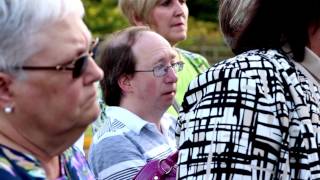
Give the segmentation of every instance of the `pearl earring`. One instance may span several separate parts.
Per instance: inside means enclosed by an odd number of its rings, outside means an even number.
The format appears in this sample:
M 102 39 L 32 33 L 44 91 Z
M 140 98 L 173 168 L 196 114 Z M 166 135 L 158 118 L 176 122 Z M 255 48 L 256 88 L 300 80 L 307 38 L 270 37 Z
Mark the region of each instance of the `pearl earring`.
M 3 109 L 6 114 L 11 114 L 13 112 L 13 108 L 9 106 L 5 107 L 3 108 L 5 109 Z

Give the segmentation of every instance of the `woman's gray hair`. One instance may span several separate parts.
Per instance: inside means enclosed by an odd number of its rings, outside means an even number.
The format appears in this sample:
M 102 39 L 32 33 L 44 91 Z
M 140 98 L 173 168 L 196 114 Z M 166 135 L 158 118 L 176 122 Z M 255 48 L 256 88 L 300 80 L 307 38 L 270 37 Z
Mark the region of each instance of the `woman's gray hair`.
M 12 66 L 22 66 L 26 60 L 39 51 L 40 48 L 37 44 L 37 34 L 45 27 L 60 20 L 69 13 L 76 12 L 80 12 L 83 17 L 84 11 L 83 6 L 80 0 L 1 0 L 0 5 L 0 71 L 13 72 Z
M 224 38 L 227 44 L 228 44 L 232 49 L 237 41 L 237 35 L 242 31 L 248 20 L 247 17 L 247 13 L 250 13 L 251 8 L 254 3 L 255 0 L 220 0 L 219 3 L 219 20 L 220 28 L 224 36 Z

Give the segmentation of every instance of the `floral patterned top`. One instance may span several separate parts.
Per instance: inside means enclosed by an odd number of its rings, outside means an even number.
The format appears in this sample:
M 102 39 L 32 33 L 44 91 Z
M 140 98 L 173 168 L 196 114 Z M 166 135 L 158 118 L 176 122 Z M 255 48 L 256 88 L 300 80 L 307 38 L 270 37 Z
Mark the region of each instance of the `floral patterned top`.
M 0 180 L 16 180 L 20 179 L 27 180 L 39 180 L 46 179 L 46 175 L 44 170 L 41 166 L 40 162 L 33 156 L 29 154 L 19 152 L 2 145 L 0 145 Z M 56 180 L 93 180 L 94 176 L 90 170 L 87 162 L 85 158 L 82 153 L 78 150 L 74 148 L 68 148 L 60 157 L 60 171 L 61 176 Z

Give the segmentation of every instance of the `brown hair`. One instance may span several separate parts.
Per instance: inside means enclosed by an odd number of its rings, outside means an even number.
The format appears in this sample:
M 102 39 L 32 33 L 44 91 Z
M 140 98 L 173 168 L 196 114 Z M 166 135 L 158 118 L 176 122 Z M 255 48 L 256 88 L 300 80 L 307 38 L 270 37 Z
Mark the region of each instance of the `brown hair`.
M 104 72 L 104 78 L 100 83 L 101 85 L 103 98 L 106 104 L 110 106 L 119 106 L 122 95 L 122 91 L 118 84 L 119 78 L 123 75 L 134 75 L 136 62 L 135 57 L 132 50 L 132 46 L 136 43 L 137 36 L 144 31 L 150 31 L 150 29 L 142 26 L 136 27 L 130 27 L 112 34 L 108 39 L 104 41 L 98 51 L 98 61 L 100 62 L 100 66 Z

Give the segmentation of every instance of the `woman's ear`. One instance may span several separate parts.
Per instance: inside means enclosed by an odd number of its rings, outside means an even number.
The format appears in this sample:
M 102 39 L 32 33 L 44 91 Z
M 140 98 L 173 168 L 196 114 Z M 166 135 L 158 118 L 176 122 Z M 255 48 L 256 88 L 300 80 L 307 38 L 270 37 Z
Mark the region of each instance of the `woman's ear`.
M 136 15 L 134 15 L 133 18 L 134 24 L 137 26 L 146 26 L 147 25 L 143 20 L 142 18 Z
M 12 92 L 10 90 L 10 86 L 12 82 L 12 77 L 5 73 L 0 72 L 0 107 L 3 108 L 9 104 L 12 104 Z
M 316 54 L 319 56 L 320 56 L 320 41 L 319 43 L 320 35 L 320 26 L 317 24 L 313 24 L 309 26 L 308 31 L 308 35 L 309 41 L 307 46 Z
M 122 75 L 118 80 L 118 84 L 121 89 L 125 94 L 131 92 L 133 89 L 131 81 L 132 80 L 132 76 L 128 75 Z
M 309 35 L 309 37 L 312 36 L 318 32 L 316 31 L 319 31 L 320 26 L 318 24 L 312 23 L 314 24 L 309 25 L 308 31 Z

